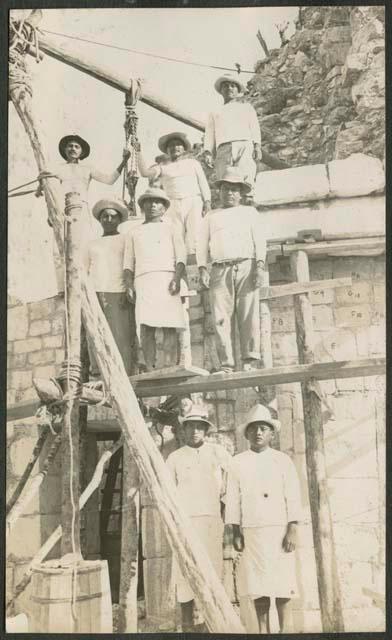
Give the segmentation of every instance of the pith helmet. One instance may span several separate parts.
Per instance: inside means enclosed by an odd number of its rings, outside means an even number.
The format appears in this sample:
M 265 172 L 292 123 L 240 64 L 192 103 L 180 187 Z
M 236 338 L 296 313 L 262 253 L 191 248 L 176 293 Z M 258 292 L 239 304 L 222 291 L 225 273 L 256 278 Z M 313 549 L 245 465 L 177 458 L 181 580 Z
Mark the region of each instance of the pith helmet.
M 90 145 L 82 138 L 76 134 L 70 134 L 70 135 L 63 136 L 59 142 L 59 152 L 62 157 L 66 160 L 67 158 L 65 152 L 66 145 L 71 141 L 75 141 L 81 146 L 82 150 L 81 154 L 80 159 L 81 160 L 89 156 L 90 152 Z
M 213 428 L 213 424 L 209 421 L 208 416 L 207 408 L 205 406 L 198 404 L 192 404 L 189 408 L 186 415 L 179 418 L 179 422 L 183 425 L 189 422 L 196 421 L 203 422 L 206 426 L 207 432 L 211 428 Z
M 123 202 L 119 200 L 115 199 L 100 199 L 94 206 L 92 212 L 94 217 L 98 220 L 102 211 L 105 209 L 113 209 L 120 214 L 121 218 L 121 223 L 127 220 L 129 212 L 127 208 Z
M 143 202 L 148 199 L 159 199 L 165 203 L 166 209 L 170 206 L 170 200 L 163 189 L 159 188 L 148 188 L 138 199 L 138 203 L 141 208 Z
M 255 422 L 263 422 L 267 424 L 273 428 L 275 432 L 279 432 L 281 426 L 279 421 L 272 418 L 270 412 L 268 408 L 261 404 L 256 404 L 249 411 L 245 422 L 239 427 L 239 431 L 244 435 L 246 434 L 247 427 L 251 424 Z
M 246 193 L 250 192 L 252 188 L 250 184 L 245 180 L 244 176 L 240 174 L 237 167 L 233 166 L 228 166 L 222 178 L 218 180 L 216 180 L 214 184 L 216 187 L 220 187 L 222 183 L 227 182 L 229 183 L 240 184 L 242 185 L 243 189 Z

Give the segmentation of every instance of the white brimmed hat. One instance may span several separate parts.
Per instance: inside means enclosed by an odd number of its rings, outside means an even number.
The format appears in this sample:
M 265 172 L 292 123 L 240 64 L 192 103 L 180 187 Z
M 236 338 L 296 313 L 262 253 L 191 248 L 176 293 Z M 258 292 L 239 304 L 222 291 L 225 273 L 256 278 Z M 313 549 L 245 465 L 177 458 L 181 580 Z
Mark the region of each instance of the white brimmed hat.
M 185 133 L 177 132 L 172 132 L 159 138 L 158 142 L 158 146 L 161 151 L 166 154 L 167 145 L 172 139 L 176 139 L 180 140 L 183 144 L 186 151 L 189 151 L 191 148 L 191 144 L 187 137 Z
M 138 203 L 140 207 L 141 207 L 144 200 L 149 199 L 158 199 L 162 200 L 165 204 L 167 209 L 170 205 L 170 200 L 164 190 L 160 188 L 148 188 L 138 199 Z
M 261 404 L 257 404 L 252 407 L 248 413 L 246 420 L 243 424 L 241 424 L 238 430 L 245 436 L 247 427 L 251 424 L 257 422 L 262 422 L 267 424 L 273 428 L 275 432 L 279 432 L 281 425 L 279 421 L 272 418 L 270 412 L 268 408 Z
M 243 93 L 245 89 L 244 85 L 242 84 L 238 78 L 238 77 L 228 74 L 223 74 L 225 75 L 220 76 L 215 82 L 214 86 L 217 92 L 221 93 L 220 89 L 223 82 L 230 82 L 234 83 L 238 86 L 240 93 Z
M 224 182 L 236 184 L 241 184 L 245 192 L 251 192 L 252 187 L 245 179 L 243 175 L 240 174 L 237 167 L 233 166 L 228 166 L 226 169 L 224 174 L 222 178 L 215 181 L 214 186 L 219 187 Z
M 184 425 L 188 422 L 196 421 L 206 423 L 207 429 L 213 428 L 213 424 L 209 421 L 208 416 L 207 408 L 202 405 L 198 404 L 192 404 L 187 412 L 186 416 L 180 416 L 179 419 L 180 424 Z
M 127 220 L 129 215 L 129 212 L 127 207 L 123 201 L 115 199 L 100 199 L 94 206 L 92 212 L 94 217 L 98 220 L 102 211 L 105 209 L 114 209 L 121 217 L 121 221 L 123 222 Z

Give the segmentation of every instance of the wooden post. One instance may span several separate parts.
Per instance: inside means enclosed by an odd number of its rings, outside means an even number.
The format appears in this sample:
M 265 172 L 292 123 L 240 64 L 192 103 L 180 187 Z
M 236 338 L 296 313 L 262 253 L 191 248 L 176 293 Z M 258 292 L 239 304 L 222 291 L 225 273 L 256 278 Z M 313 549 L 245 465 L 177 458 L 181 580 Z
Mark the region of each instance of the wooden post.
M 137 633 L 137 604 L 139 532 L 140 498 L 139 474 L 137 466 L 132 458 L 129 449 L 125 446 L 123 450 L 122 504 L 121 556 L 119 610 L 118 633 Z
M 79 401 L 78 394 L 81 382 L 81 287 L 80 283 L 81 257 L 81 223 L 82 205 L 79 193 L 67 193 L 65 199 L 65 207 L 66 225 L 64 241 L 65 255 L 65 359 L 59 378 L 65 395 L 68 399 L 65 405 L 61 452 L 62 472 L 61 495 L 61 520 L 63 532 L 61 547 L 62 555 L 73 553 L 81 557 L 80 533 L 79 492 Z
M 319 597 L 323 632 L 344 632 L 342 607 L 334 544 L 333 528 L 328 493 L 328 483 L 323 435 L 322 402 L 311 379 L 301 384 L 303 402 L 307 475 L 317 573 Z M 314 340 L 312 306 L 307 293 L 294 295 L 294 305 L 298 348 L 300 363 L 311 365 L 314 361 Z M 308 257 L 304 250 L 291 254 L 291 267 L 293 276 L 296 281 L 305 282 L 310 279 Z
M 260 324 L 261 346 L 261 362 L 263 368 L 273 368 L 272 343 L 271 316 L 268 300 L 260 299 Z M 261 385 L 258 389 L 261 402 L 265 405 L 269 406 L 275 410 L 277 409 L 276 402 L 276 390 L 275 385 L 265 386 L 267 385 Z M 269 288 L 269 272 L 265 270 L 264 282 L 264 286 Z

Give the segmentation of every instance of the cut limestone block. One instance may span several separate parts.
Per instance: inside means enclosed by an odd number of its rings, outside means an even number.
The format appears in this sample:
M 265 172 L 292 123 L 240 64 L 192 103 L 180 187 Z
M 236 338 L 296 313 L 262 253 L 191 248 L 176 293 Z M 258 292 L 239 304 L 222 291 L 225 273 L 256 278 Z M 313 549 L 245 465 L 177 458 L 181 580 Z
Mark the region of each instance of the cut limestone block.
M 319 165 L 310 165 L 281 170 L 262 172 L 257 175 L 255 189 L 255 202 L 259 205 L 265 206 L 299 202 L 303 202 L 327 198 L 330 190 L 327 173 L 325 165 L 317 164 Z
M 382 191 L 385 187 L 385 175 L 381 161 L 377 158 L 368 156 L 362 153 L 358 153 L 341 160 L 334 160 L 328 163 L 328 172 L 330 184 L 330 197 L 337 197 L 342 198 L 368 195 L 375 192 Z

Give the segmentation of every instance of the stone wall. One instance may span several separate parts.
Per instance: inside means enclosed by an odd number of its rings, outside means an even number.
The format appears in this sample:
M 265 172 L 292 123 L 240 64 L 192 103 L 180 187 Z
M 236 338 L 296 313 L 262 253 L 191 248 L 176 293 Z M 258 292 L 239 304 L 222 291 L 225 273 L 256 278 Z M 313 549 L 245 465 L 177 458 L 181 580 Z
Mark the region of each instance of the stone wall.
M 296 30 L 290 40 L 279 49 L 272 50 L 268 59 L 260 61 L 256 66 L 256 73 L 248 83 L 248 92 L 244 98 L 250 101 L 257 111 L 261 129 L 263 145 L 268 152 L 277 155 L 291 166 L 323 163 L 334 158 L 344 158 L 353 153 L 362 152 L 383 159 L 385 138 L 384 124 L 385 110 L 385 55 L 384 10 L 383 6 L 363 7 L 337 7 L 311 6 L 301 8 Z
M 382 592 L 384 569 L 384 444 L 385 440 L 383 407 L 385 390 L 383 377 L 324 381 L 322 386 L 334 415 L 326 414 L 325 435 L 331 503 L 346 628 L 353 631 L 382 629 L 383 613 L 372 603 L 371 591 Z M 352 276 L 353 286 L 334 290 L 312 292 L 317 360 L 350 359 L 385 354 L 385 300 L 384 257 L 358 258 L 348 257 L 326 258 L 311 261 L 311 279 Z M 56 298 L 21 306 L 10 300 L 9 319 L 9 350 L 8 401 L 12 403 L 36 397 L 31 382 L 33 376 L 47 377 L 54 375 L 63 357 L 62 299 Z M 294 603 L 296 631 L 316 632 L 320 630 L 320 617 L 307 490 L 304 437 L 300 388 L 297 383 L 277 387 L 279 413 L 282 423 L 279 447 L 293 457 L 301 479 L 304 520 L 301 524 L 297 566 L 301 598 Z M 28 561 L 59 522 L 59 464 L 57 460 L 37 497 L 16 525 L 7 548 L 7 588 L 11 589 L 19 580 Z M 248 409 L 259 397 L 253 389 L 205 394 L 217 431 L 212 437 L 232 451 L 242 451 L 247 443 L 236 435 L 235 426 L 242 422 Z M 272 348 L 274 366 L 298 362 L 292 298 L 287 297 L 271 301 Z M 190 298 L 190 313 L 193 365 L 210 368 L 217 363 L 209 301 L 199 294 Z M 40 428 L 31 421 L 8 424 L 7 493 L 11 492 L 26 465 Z M 271 283 L 277 284 L 291 281 L 287 257 L 269 265 Z M 170 566 L 161 554 L 144 546 L 147 562 L 158 570 Z M 16 612 L 27 611 L 30 605 L 28 592 L 17 601 Z M 193 289 L 196 282 L 196 268 L 189 268 L 190 284 Z M 146 520 L 149 505 L 145 502 L 144 528 L 148 524 Z M 227 588 L 232 589 L 227 571 Z M 167 548 L 161 539 L 160 548 Z

